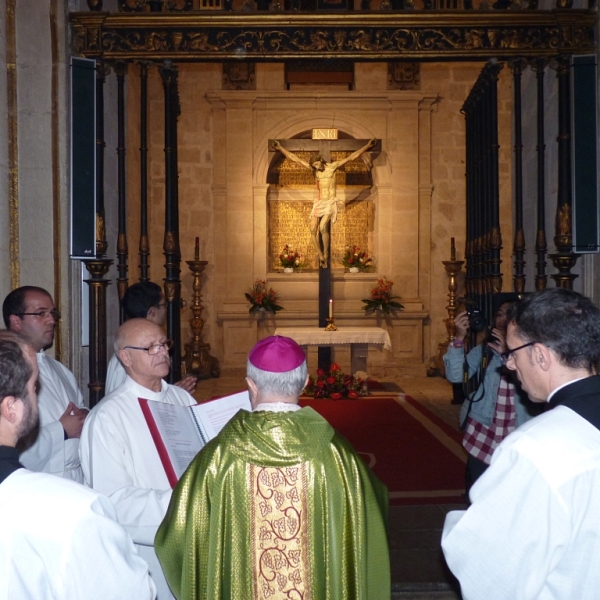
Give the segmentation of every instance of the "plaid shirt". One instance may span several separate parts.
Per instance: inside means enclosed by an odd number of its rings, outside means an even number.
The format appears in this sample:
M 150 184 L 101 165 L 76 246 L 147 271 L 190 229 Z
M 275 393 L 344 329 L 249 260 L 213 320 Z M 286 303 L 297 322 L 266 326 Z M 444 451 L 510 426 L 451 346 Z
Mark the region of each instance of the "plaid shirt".
M 516 429 L 516 414 L 514 401 L 515 391 L 513 383 L 503 374 L 500 379 L 494 415 L 491 425 L 488 427 L 469 417 L 467 423 L 463 440 L 463 446 L 469 454 L 489 465 L 494 451 L 501 441 Z

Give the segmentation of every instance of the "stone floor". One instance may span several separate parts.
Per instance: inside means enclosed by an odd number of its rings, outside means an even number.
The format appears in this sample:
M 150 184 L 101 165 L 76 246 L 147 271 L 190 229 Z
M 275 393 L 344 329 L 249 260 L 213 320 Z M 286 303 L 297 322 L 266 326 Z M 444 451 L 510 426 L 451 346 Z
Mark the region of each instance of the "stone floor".
M 445 515 L 449 510 L 464 509 L 464 505 L 439 505 L 390 506 L 390 521 L 389 537 L 392 583 L 392 600 L 460 600 L 459 585 L 446 566 L 440 547 L 440 539 Z M 451 405 L 452 390 L 447 381 L 441 378 L 403 378 L 387 380 L 398 384 L 403 390 L 453 427 L 457 427 L 459 406 Z M 243 370 L 223 372 L 220 378 L 200 381 L 195 394 L 197 400 L 202 401 L 245 389 Z

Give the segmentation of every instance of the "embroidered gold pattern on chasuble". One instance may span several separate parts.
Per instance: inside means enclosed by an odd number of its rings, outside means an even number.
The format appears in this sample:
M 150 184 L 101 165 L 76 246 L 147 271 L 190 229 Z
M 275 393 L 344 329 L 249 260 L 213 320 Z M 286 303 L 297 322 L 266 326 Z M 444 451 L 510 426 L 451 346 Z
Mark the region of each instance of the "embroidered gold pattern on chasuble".
M 279 468 L 249 465 L 252 516 L 251 533 L 253 560 L 253 600 L 310 600 L 310 575 L 309 571 L 307 505 L 306 464 L 302 463 L 291 467 Z

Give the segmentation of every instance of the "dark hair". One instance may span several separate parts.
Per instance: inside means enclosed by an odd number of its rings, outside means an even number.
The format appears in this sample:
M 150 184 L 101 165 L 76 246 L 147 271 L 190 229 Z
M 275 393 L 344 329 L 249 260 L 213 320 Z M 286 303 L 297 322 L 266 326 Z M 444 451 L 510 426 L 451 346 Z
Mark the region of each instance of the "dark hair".
M 324 159 L 322 157 L 319 153 L 317 153 L 310 156 L 309 163 L 312 168 L 312 166 L 313 164 L 318 161 L 325 163 Z
M 563 365 L 572 368 L 584 368 L 592 371 L 600 355 L 600 309 L 588 298 L 576 292 L 560 288 L 552 288 L 533 293 L 513 305 L 508 315 L 509 321 L 514 324 L 520 337 L 527 341 L 542 343 L 554 351 Z
M 0 331 L 0 403 L 6 396 L 14 396 L 15 398 L 26 399 L 28 396 L 27 389 L 27 385 L 32 375 L 33 370 L 24 353 L 23 349 L 28 343 L 15 333 L 7 331 Z
M 25 312 L 25 299 L 27 294 L 31 292 L 37 292 L 42 293 L 51 298 L 50 292 L 40 287 L 34 286 L 22 286 L 10 292 L 6 297 L 3 303 L 2 310 L 4 323 L 7 328 L 11 327 L 9 319 L 11 315 L 18 315 L 21 313 Z
M 158 284 L 144 281 L 131 285 L 126 291 L 122 300 L 122 305 L 128 319 L 133 318 L 147 318 L 148 313 L 151 308 L 157 306 L 161 300 L 162 289 Z

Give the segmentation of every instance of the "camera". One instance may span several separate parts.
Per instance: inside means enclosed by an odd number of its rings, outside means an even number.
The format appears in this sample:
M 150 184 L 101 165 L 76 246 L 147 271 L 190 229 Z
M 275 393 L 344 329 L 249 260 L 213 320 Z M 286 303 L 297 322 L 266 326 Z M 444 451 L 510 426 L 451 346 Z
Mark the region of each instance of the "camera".
M 464 304 L 466 309 L 470 328 L 472 332 L 478 333 L 486 329 L 487 323 L 483 313 L 474 300 L 464 297 L 466 298 L 459 298 L 457 302 Z
M 486 328 L 486 321 L 482 311 L 476 306 L 473 306 L 467 310 L 468 319 L 470 328 L 472 332 L 478 333 L 482 331 Z

